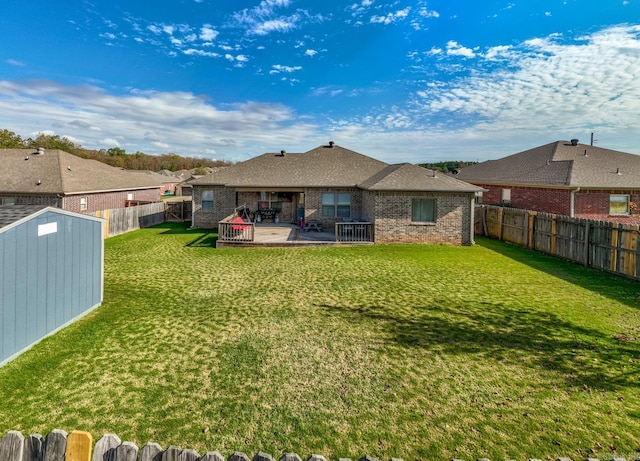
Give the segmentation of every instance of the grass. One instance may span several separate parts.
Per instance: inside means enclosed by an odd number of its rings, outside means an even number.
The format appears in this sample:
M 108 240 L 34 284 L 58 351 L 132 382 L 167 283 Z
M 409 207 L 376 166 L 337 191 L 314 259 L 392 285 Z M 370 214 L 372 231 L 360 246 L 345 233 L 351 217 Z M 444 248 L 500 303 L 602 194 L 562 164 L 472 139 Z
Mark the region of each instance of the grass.
M 112 238 L 105 242 L 105 298 L 103 306 L 0 369 L 0 435 L 10 430 L 44 434 L 55 428 L 88 430 L 96 439 L 109 432 L 142 446 L 148 441 L 205 451 L 283 454 L 291 452 L 357 459 L 365 455 L 410 460 L 489 457 L 493 459 L 627 456 L 640 449 L 640 284 L 483 238 L 474 247 L 417 246 L 413 245 L 279 249 L 212 249 L 214 234 L 165 225 Z

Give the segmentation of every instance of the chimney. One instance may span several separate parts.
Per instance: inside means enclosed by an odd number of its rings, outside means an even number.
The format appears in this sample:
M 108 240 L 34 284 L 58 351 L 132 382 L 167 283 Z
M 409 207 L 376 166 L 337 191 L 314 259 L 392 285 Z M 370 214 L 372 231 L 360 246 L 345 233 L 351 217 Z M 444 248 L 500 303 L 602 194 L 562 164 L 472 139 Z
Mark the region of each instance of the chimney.
M 334 141 L 329 141 L 329 147 L 332 148 L 334 147 Z
M 575 139 L 571 139 L 570 144 L 571 142 L 571 146 L 577 146 L 579 141 L 578 139 L 574 138 Z
M 37 152 L 39 155 L 43 155 L 45 152 L 45 148 L 43 147 L 39 147 L 37 151 Z

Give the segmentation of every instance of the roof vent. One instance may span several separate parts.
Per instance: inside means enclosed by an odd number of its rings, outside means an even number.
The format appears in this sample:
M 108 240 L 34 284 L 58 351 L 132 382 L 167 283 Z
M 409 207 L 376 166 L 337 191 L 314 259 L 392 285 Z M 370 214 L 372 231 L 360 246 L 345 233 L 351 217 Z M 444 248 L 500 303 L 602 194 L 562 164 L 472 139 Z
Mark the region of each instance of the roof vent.
M 277 154 L 277 156 L 282 157 L 284 157 L 286 153 L 286 151 L 285 150 L 281 150 L 279 154 Z
M 574 138 L 575 139 L 571 139 L 570 144 L 571 142 L 571 146 L 577 146 L 579 141 L 578 139 Z
M 329 141 L 329 147 L 332 148 L 333 148 L 335 143 L 333 142 L 335 141 Z
M 43 147 L 39 147 L 37 151 L 37 152 L 39 155 L 43 155 L 45 152 L 45 148 Z
M 584 151 L 584 157 L 588 157 L 588 154 L 586 148 Z
M 27 161 L 25 160 L 29 160 L 29 158 L 27 155 L 24 160 Z
M 616 174 L 618 175 L 622 175 L 621 171 L 620 173 L 620 169 L 619 166 L 616 170 Z
M 41 180 L 37 180 L 36 183 L 36 185 L 41 185 Z

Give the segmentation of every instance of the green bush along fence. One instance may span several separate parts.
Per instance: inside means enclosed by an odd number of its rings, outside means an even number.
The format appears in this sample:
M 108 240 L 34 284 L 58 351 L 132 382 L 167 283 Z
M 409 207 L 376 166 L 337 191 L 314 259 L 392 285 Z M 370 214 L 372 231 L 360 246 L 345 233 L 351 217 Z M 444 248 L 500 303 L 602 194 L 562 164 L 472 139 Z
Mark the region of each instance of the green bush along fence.
M 565 259 L 590 267 L 640 280 L 640 249 L 638 244 L 639 226 L 583 219 L 511 208 L 483 205 L 476 207 L 475 233 L 507 242 Z

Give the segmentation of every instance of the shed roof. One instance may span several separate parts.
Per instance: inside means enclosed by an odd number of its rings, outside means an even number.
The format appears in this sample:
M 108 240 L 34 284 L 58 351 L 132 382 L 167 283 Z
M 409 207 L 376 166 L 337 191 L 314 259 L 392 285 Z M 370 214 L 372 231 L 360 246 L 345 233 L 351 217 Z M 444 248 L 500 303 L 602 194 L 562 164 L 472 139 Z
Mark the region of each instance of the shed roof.
M 34 149 L 0 149 L 0 161 L 2 165 L 0 172 L 0 192 L 34 194 L 69 194 L 157 188 L 161 186 L 163 178 L 159 175 L 134 173 L 110 166 L 94 160 L 84 159 L 61 150 L 47 150 L 43 153 L 39 153 Z
M 487 161 L 461 169 L 457 177 L 462 180 L 478 183 L 488 183 L 530 185 L 543 185 L 561 187 L 576 187 L 606 189 L 619 189 L 640 188 L 640 156 L 623 152 L 578 143 L 574 145 L 568 141 L 558 141 L 508 156 L 501 159 Z

